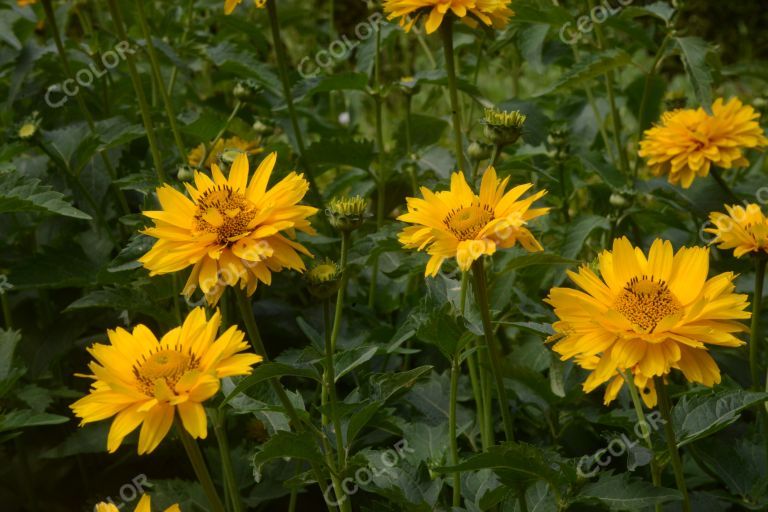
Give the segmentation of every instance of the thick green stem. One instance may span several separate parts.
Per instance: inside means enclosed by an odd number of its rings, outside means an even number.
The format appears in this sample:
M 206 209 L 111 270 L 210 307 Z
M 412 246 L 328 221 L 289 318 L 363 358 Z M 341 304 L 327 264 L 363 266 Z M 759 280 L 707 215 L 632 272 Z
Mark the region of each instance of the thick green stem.
M 139 23 L 145 40 L 151 68 L 157 87 L 160 91 L 166 113 L 180 159 L 184 160 L 186 155 L 186 151 L 179 131 L 171 99 L 163 81 L 161 72 L 147 19 L 145 9 L 144 0 L 137 0 Z
M 204 150 L 203 155 L 197 167 L 201 169 L 205 168 L 210 153 L 215 147 L 219 140 L 220 140 L 239 111 L 242 105 L 241 100 L 236 100 L 234 107 L 223 126 L 220 129 L 215 137 L 207 147 L 204 146 Z
M 350 233 L 347 231 L 341 231 L 341 246 L 340 265 L 342 269 L 342 275 L 339 289 L 337 293 L 334 315 L 333 327 L 330 342 L 332 352 L 336 352 L 336 346 L 341 327 L 342 319 L 343 307 L 348 277 L 348 270 L 347 266 L 350 241 Z
M 456 413 L 457 405 L 458 383 L 458 379 L 460 372 L 459 354 L 455 354 L 452 359 L 451 369 L 450 384 L 449 415 L 449 438 L 451 453 L 451 464 L 455 466 L 459 463 L 457 436 Z M 461 472 L 458 471 L 454 473 L 454 481 L 452 497 L 452 503 L 453 507 L 459 507 L 461 494 Z
M 491 319 L 490 308 L 485 271 L 482 258 L 472 262 L 472 271 L 475 295 L 478 308 L 480 310 L 484 331 L 485 346 L 490 364 L 491 372 L 495 381 L 497 396 L 504 426 L 506 441 L 514 441 L 513 423 L 503 379 L 501 364 L 502 356 L 496 347 L 494 337 L 494 331 Z
M 453 19 L 450 17 L 441 23 L 440 28 L 443 41 L 445 59 L 452 116 L 455 149 L 458 168 L 465 173 L 470 172 L 470 167 L 465 158 L 463 148 L 462 125 L 458 95 L 457 80 L 453 42 Z
M 467 346 L 468 353 L 466 358 L 476 410 L 476 416 L 481 437 L 481 442 L 483 450 L 487 450 L 493 444 L 486 428 L 486 419 L 485 414 L 483 377 L 486 373 L 478 371 L 478 363 L 474 352 L 474 343 Z M 460 295 L 460 313 L 464 315 L 468 290 L 469 272 L 462 272 Z
M 315 197 L 323 210 L 322 202 L 322 197 L 316 182 L 313 170 L 306 156 L 306 149 L 301 129 L 293 100 L 288 71 L 288 62 L 283 45 L 278 17 L 276 0 L 267 0 L 266 5 L 269 17 L 273 41 L 280 79 L 282 84 L 284 100 L 286 104 L 300 157 L 302 164 L 305 169 L 311 192 Z
M 683 499 L 682 507 L 684 512 L 691 512 L 691 506 L 683 471 L 682 462 L 677 447 L 676 439 L 671 416 L 671 404 L 667 387 L 663 377 L 654 377 L 655 386 L 658 398 L 660 412 L 664 421 L 664 428 L 665 436 L 678 490 L 681 492 Z
M 651 458 L 650 465 L 652 480 L 655 487 L 661 487 L 661 476 L 659 467 L 656 459 L 652 440 L 650 436 L 650 429 L 643 410 L 643 405 L 636 386 L 632 377 L 631 373 L 625 372 L 620 372 L 628 387 L 636 415 L 637 422 L 640 425 L 641 435 L 646 446 L 650 452 Z M 662 512 L 661 504 L 656 505 L 656 512 Z
M 330 299 L 323 299 L 323 306 L 324 336 L 326 347 L 331 343 L 331 332 L 332 328 L 330 306 Z M 325 406 L 328 402 L 328 390 L 326 386 L 322 384 L 321 389 L 321 425 L 327 425 L 329 421 Z
M 191 28 L 194 11 L 194 6 L 195 0 L 188 0 L 188 2 L 185 11 L 186 16 L 184 22 L 184 29 L 181 37 L 179 46 L 182 47 L 185 45 L 189 32 Z M 178 73 L 178 67 L 174 64 L 171 72 L 167 89 L 169 94 L 172 95 Z
M 177 418 L 176 425 L 177 432 L 198 480 L 201 485 L 214 512 L 225 512 L 225 509 L 214 485 L 200 449 L 197 443 L 185 429 Z
M 234 472 L 225 423 L 225 413 L 213 409 L 210 415 L 213 424 L 219 450 L 225 482 L 229 491 L 229 496 L 234 512 L 242 512 L 243 508 L 239 487 Z
M 129 53 L 126 56 L 127 65 L 129 73 L 139 104 L 142 120 L 146 131 L 152 157 L 158 179 L 162 183 L 166 181 L 166 177 L 163 167 L 158 144 L 156 137 L 154 125 L 151 117 L 151 113 L 137 68 L 135 64 L 133 55 Z M 117 0 L 107 0 L 109 8 L 114 24 L 117 35 L 123 41 L 129 40 Z

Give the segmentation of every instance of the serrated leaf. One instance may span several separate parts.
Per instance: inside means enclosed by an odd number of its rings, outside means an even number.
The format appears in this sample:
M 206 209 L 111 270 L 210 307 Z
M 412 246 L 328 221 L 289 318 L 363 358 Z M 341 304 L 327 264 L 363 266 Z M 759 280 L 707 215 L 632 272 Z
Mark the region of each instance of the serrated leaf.
M 0 329 L 0 381 L 3 381 L 8 378 L 11 372 L 13 358 L 17 344 L 21 339 L 21 332 L 19 331 Z
M 0 415 L 0 432 L 4 432 L 32 427 L 60 424 L 70 421 L 70 418 L 60 415 L 45 413 L 39 413 L 29 409 L 16 410 Z
M 221 410 L 231 399 L 260 383 L 270 379 L 288 376 L 303 378 L 308 378 L 320 382 L 321 378 L 317 371 L 310 367 L 302 368 L 294 367 L 286 364 L 274 362 L 266 362 L 256 366 L 251 374 L 240 381 L 235 387 L 224 399 L 219 406 Z
M 40 180 L 29 178 L 25 179 L 21 176 L 3 172 L 0 176 L 0 213 L 8 213 L 31 212 L 60 215 L 85 220 L 91 220 L 91 216 L 74 207 L 64 199 L 64 195 L 48 186 L 41 184 Z
M 288 460 L 292 459 L 305 460 L 313 463 L 320 464 L 324 462 L 323 456 L 319 450 L 317 443 L 313 437 L 307 432 L 292 432 L 280 431 L 263 444 L 258 452 L 253 455 L 251 462 L 256 480 L 260 480 L 261 469 L 264 464 L 275 459 L 284 459 Z
M 335 381 L 338 382 L 340 378 L 371 359 L 375 355 L 378 350 L 378 346 L 359 346 L 352 349 L 337 352 L 334 357 L 334 364 L 336 371 Z
M 600 216 L 589 214 L 585 214 L 574 220 L 568 228 L 562 248 L 560 252 L 565 258 L 576 258 L 581 251 L 584 244 L 589 236 L 594 230 L 599 229 L 608 230 L 610 226 L 607 218 Z
M 594 55 L 587 59 L 576 64 L 570 69 L 557 81 L 549 87 L 544 89 L 534 96 L 540 96 L 554 92 L 581 86 L 595 78 L 616 69 L 627 65 L 631 60 L 631 56 L 623 50 L 618 48 L 614 48 Z
M 433 366 L 422 366 L 404 372 L 392 373 L 375 374 L 370 377 L 370 382 L 372 390 L 371 399 L 385 401 L 401 391 L 411 387 L 422 377 L 432 370 Z
M 692 396 L 684 395 L 672 409 L 672 418 L 677 440 L 678 446 L 682 446 L 715 433 L 736 421 L 742 411 L 752 406 L 768 400 L 768 393 L 747 391 L 738 389 L 704 393 Z
M 697 99 L 702 108 L 711 114 L 713 77 L 709 66 L 706 61 L 711 49 L 708 43 L 702 39 L 697 37 L 676 37 L 675 39 L 681 51 L 681 57 L 687 74 Z
M 609 471 L 602 473 L 598 481 L 586 485 L 580 492 L 579 500 L 597 499 L 611 510 L 620 511 L 628 511 L 645 509 L 652 506 L 672 501 L 677 501 L 682 499 L 680 492 L 673 489 L 655 487 L 650 483 L 637 478 L 631 478 L 627 474 L 615 475 Z

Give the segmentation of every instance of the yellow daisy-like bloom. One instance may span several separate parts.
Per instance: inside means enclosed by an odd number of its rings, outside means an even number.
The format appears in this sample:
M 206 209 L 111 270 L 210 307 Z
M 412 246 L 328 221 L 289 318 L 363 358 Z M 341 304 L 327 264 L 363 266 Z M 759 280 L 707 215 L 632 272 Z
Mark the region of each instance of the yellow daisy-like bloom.
M 439 28 L 444 18 L 450 12 L 472 27 L 476 25 L 476 19 L 487 25 L 498 29 L 503 28 L 508 24 L 509 18 L 515 14 L 508 6 L 509 1 L 503 0 L 385 0 L 383 7 L 388 19 L 400 18 L 400 24 L 407 32 L 423 16 L 427 17 L 425 25 L 426 32 L 430 34 Z
M 227 15 L 231 14 L 234 10 L 243 0 L 225 0 L 225 14 Z M 265 8 L 267 0 L 254 0 L 254 5 L 258 8 Z
M 36 4 L 37 2 L 37 0 L 17 0 L 17 4 L 19 7 L 23 7 Z
M 151 512 L 151 501 L 149 495 L 143 495 L 133 512 Z M 119 508 L 111 503 L 100 502 L 94 507 L 94 512 L 119 512 Z M 180 512 L 180 508 L 178 504 L 174 504 L 163 511 L 166 512 Z
M 137 325 L 131 333 L 121 328 L 107 332 L 110 344 L 95 344 L 87 350 L 95 360 L 88 365 L 93 375 L 84 375 L 94 380 L 89 394 L 70 406 L 81 420 L 81 425 L 114 417 L 109 433 L 107 447 L 110 453 L 115 452 L 125 437 L 141 425 L 138 447 L 138 454 L 151 453 L 166 435 L 177 411 L 186 431 L 194 438 L 205 438 L 207 434 L 207 421 L 202 403 L 214 395 L 220 388 L 220 379 L 231 376 L 251 374 L 251 366 L 261 361 L 263 357 L 250 353 L 240 353 L 249 348 L 243 333 L 233 326 L 217 337 L 222 318 L 218 310 L 208 321 L 204 308 L 200 307 L 190 312 L 182 325 L 171 330 L 159 340 L 145 325 Z
M 719 97 L 712 106 L 712 116 L 708 115 L 703 109 L 680 109 L 664 113 L 660 123 L 645 131 L 643 139 L 640 143 L 639 155 L 644 158 L 655 176 L 667 175 L 670 183 L 675 184 L 680 183 L 683 188 L 689 188 L 696 176 L 707 177 L 712 165 L 727 169 L 749 165 L 743 151 L 750 148 L 763 148 L 768 142 L 757 120 L 759 116 L 751 106 L 743 105 L 737 98 L 733 98 L 726 103 Z
M 236 136 L 228 138 L 219 138 L 207 154 L 205 161 L 205 168 L 210 168 L 214 163 L 218 163 L 220 157 L 225 161 L 231 162 L 240 153 L 245 153 L 249 155 L 260 154 L 263 150 L 259 140 L 246 141 Z M 187 159 L 189 165 L 193 167 L 199 168 L 205 155 L 205 146 L 200 144 L 189 152 Z
M 143 213 L 154 220 L 154 226 L 146 229 L 144 233 L 159 240 L 139 261 L 154 275 L 176 272 L 193 265 L 192 271 L 182 293 L 189 298 L 199 284 L 209 304 L 215 304 L 227 286 L 239 285 L 252 295 L 259 281 L 269 285 L 272 273 L 286 268 L 302 271 L 306 268 L 299 254 L 311 255 L 304 246 L 292 240 L 297 229 L 310 234 L 316 233 L 306 218 L 317 212 L 315 207 L 298 205 L 308 190 L 308 183 L 302 175 L 292 172 L 271 188 L 266 188 L 278 155 L 272 153 L 265 158 L 249 181 L 248 157 L 240 153 L 230 168 L 229 176 L 225 177 L 217 165 L 212 165 L 212 179 L 200 172 L 194 173 L 194 186 L 185 182 L 190 199 L 167 184 L 156 190 L 162 210 Z
M 732 206 L 724 205 L 727 213 L 715 212 L 711 213 L 709 219 L 716 227 L 704 230 L 717 236 L 710 243 L 716 243 L 720 249 L 734 249 L 734 257 L 740 257 L 748 253 L 768 253 L 768 219 L 763 213 L 759 205 L 751 203 L 744 207 L 737 205 Z
M 655 405 L 656 397 L 651 378 L 668 375 L 673 367 L 681 370 L 687 380 L 709 386 L 720 382 L 720 371 L 708 351 L 707 345 L 734 347 L 744 344 L 732 334 L 748 330 L 739 320 L 749 318 L 747 295 L 733 293 L 735 275 L 729 272 L 707 279 L 709 267 L 709 249 L 700 247 L 682 248 L 675 253 L 670 242 L 657 239 L 652 245 L 647 258 L 641 249 L 633 247 L 626 238 L 614 239 L 613 250 L 601 252 L 598 259 L 599 276 L 586 265 L 568 275 L 583 291 L 567 288 L 553 288 L 546 301 L 555 308 L 555 313 L 559 320 L 553 324 L 555 332 L 553 349 L 565 360 L 574 358 L 576 363 L 592 372 L 583 384 L 584 391 L 590 392 L 602 384 L 610 381 L 605 393 L 605 404 L 611 403 L 625 382 L 619 372 L 628 371 L 634 375 L 635 385 L 643 391 L 643 399 L 649 407 Z
M 510 248 L 518 242 L 529 251 L 538 251 L 543 248 L 526 227 L 527 222 L 548 212 L 549 208 L 530 209 L 532 203 L 547 193 L 544 189 L 522 200 L 517 200 L 533 185 L 529 183 L 517 186 L 505 193 L 509 178 L 499 180 L 494 167 L 489 167 L 483 176 L 479 194 L 473 193 L 461 172 L 454 173 L 451 178 L 450 190 L 435 193 L 424 187 L 420 188 L 424 199 L 407 197 L 408 211 L 397 219 L 415 225 L 404 228 L 398 238 L 406 248 L 425 250 L 431 257 L 427 265 L 425 275 L 435 277 L 445 259 L 455 256 L 461 270 L 468 271 L 473 261 L 485 255 L 491 255 L 499 248 Z

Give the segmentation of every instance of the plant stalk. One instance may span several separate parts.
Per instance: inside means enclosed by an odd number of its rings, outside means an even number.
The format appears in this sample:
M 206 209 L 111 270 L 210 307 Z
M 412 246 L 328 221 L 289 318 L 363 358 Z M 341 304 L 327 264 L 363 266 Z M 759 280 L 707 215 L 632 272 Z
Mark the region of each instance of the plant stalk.
M 661 487 L 661 480 L 660 469 L 657 462 L 647 420 L 645 416 L 641 399 L 631 374 L 626 372 L 620 372 L 628 387 L 636 415 L 637 423 L 645 426 L 641 430 L 641 435 L 644 442 L 651 454 L 651 460 L 650 465 L 652 480 L 655 487 Z M 662 509 L 660 503 L 656 507 L 656 512 L 661 512 Z
M 185 429 L 179 420 L 175 419 L 177 432 L 198 480 L 201 485 L 214 512 L 225 512 L 225 509 L 215 487 L 200 449 L 197 443 Z
M 451 363 L 450 389 L 449 410 L 449 437 L 451 453 L 451 465 L 456 466 L 459 462 L 457 436 L 456 414 L 458 389 L 458 381 L 460 370 L 459 355 L 458 353 L 453 356 Z M 454 474 L 454 482 L 452 496 L 452 507 L 460 507 L 461 489 L 461 472 L 457 470 Z
M 227 487 L 229 490 L 229 495 L 234 512 L 243 512 L 243 506 L 239 488 L 234 472 L 225 423 L 225 414 L 214 409 L 211 409 L 211 419 L 213 424 L 221 459 L 223 473 Z
M 669 396 L 668 389 L 663 377 L 654 377 L 655 387 L 657 392 L 660 412 L 664 421 L 664 428 L 665 436 L 678 490 L 680 491 L 683 497 L 682 512 L 691 512 L 691 506 L 686 484 L 681 460 L 677 446 L 676 439 L 671 416 L 671 404 Z
M 470 172 L 470 168 L 464 155 L 463 146 L 462 127 L 461 114 L 458 97 L 457 79 L 453 43 L 453 19 L 450 17 L 441 23 L 440 28 L 443 42 L 451 108 L 455 148 L 457 164 L 459 169 L 466 174 Z

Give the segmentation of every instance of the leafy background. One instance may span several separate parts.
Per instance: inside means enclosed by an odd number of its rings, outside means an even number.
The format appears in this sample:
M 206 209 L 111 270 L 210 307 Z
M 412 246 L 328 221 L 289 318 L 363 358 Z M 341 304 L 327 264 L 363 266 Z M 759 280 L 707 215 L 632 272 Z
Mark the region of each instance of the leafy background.
M 768 50 L 763 2 L 635 2 L 600 25 L 608 44 L 600 46 L 593 31 L 571 46 L 557 36 L 562 26 L 589 12 L 587 2 L 514 1 L 516 16 L 506 31 L 490 32 L 456 25 L 456 44 L 467 142 L 482 142 L 482 106 L 493 103 L 528 114 L 523 140 L 500 156 L 499 173 L 550 191 L 546 201 L 554 210 L 534 225 L 546 251 L 532 256 L 513 249 L 493 258 L 490 299 L 499 327 L 506 384 L 512 394 L 518 443 L 480 455 L 468 376 L 460 377 L 458 415 L 465 510 L 519 510 L 516 495 L 523 488 L 530 510 L 641 510 L 658 503 L 680 507 L 670 474 L 661 489 L 653 489 L 647 474 L 647 454 L 634 447 L 590 479 L 577 475 L 576 463 L 622 433 L 632 438 L 633 414 L 627 395 L 606 409 L 598 392 L 587 397 L 581 390 L 582 372 L 554 358 L 544 343 L 554 316 L 542 301 L 550 287 L 565 282 L 564 270 L 589 261 L 616 236 L 627 235 L 641 245 L 662 236 L 677 245 L 701 243 L 706 215 L 727 200 L 711 180 L 698 180 L 686 191 L 648 177 L 636 157 L 637 134 L 657 119 L 669 97 L 683 97 L 692 106 L 735 95 L 765 111 Z M 403 251 L 395 239 L 401 225 L 394 220 L 412 189 L 412 172 L 419 186 L 441 187 L 456 166 L 451 144 L 443 53 L 438 38 L 407 35 L 394 24 L 382 23 L 385 153 L 376 146 L 372 78 L 375 37 L 362 41 L 349 56 L 318 77 L 304 78 L 293 68 L 290 77 L 308 147 L 305 162 L 300 161 L 282 95 L 265 12 L 248 4 L 226 17 L 220 0 L 188 0 L 176 3 L 147 2 L 151 29 L 186 148 L 212 140 L 221 129 L 279 152 L 278 175 L 310 163 L 325 201 L 341 192 L 368 196 L 386 215 L 379 229 L 372 219 L 354 237 L 348 307 L 335 362 L 352 469 L 380 464 L 381 454 L 403 439 L 415 450 L 353 496 L 358 510 L 449 510 L 447 401 L 450 358 L 472 336 L 483 332 L 472 300 L 463 316 L 458 309 L 459 275 L 450 265 L 438 278 L 423 280 L 424 256 Z M 86 391 L 87 382 L 72 375 L 87 368 L 87 347 L 114 326 L 146 323 L 159 332 L 175 324 L 175 285 L 170 277 L 149 278 L 135 261 L 152 243 L 137 231 L 148 222 L 139 211 L 155 208 L 157 180 L 125 62 L 78 94 L 97 121 L 90 131 L 74 97 L 58 109 L 44 104 L 46 88 L 66 79 L 40 4 L 25 8 L 7 0 L 0 3 L 0 89 L 6 99 L 0 113 L 0 264 L 8 312 L 0 338 L 0 498 L 4 510 L 86 510 L 145 474 L 159 503 L 181 502 L 183 510 L 204 510 L 204 499 L 176 443 L 165 443 L 149 457 L 136 456 L 132 439 L 113 456 L 105 454 L 107 423 L 78 427 L 67 406 Z M 279 362 L 259 368 L 244 393 L 221 405 L 234 415 L 229 423 L 239 482 L 253 510 L 280 510 L 286 506 L 291 486 L 302 486 L 298 510 L 323 510 L 317 488 L 306 484 L 304 460 L 319 456 L 311 442 L 292 432 L 264 378 L 280 374 L 296 402 L 317 414 L 322 311 L 297 274 L 283 273 L 256 292 L 255 311 L 269 351 Z M 714 391 L 676 384 L 675 424 L 696 511 L 767 510 L 768 502 L 764 438 L 749 407 L 764 401 L 765 394 L 749 392 L 745 352 L 714 350 L 725 379 Z M 287 52 L 294 63 L 317 52 L 381 8 L 373 2 L 337 0 L 334 24 L 329 23 L 326 2 L 278 1 Z M 85 68 L 119 41 L 103 1 L 55 2 L 54 7 L 73 69 Z M 122 5 L 162 149 L 163 165 L 173 184 L 186 157 L 176 149 L 144 52 L 146 47 L 131 2 Z M 755 154 L 750 168 L 729 175 L 733 190 L 752 199 L 765 184 L 765 157 Z M 755 275 L 747 263 L 713 249 L 713 269 L 739 271 L 738 291 L 748 292 Z M 315 255 L 337 257 L 337 236 L 319 220 L 321 235 L 302 238 Z M 614 131 L 642 179 L 635 181 L 618 169 Z M 20 139 L 17 128 L 36 110 L 42 122 L 34 139 Z M 229 124 L 237 83 L 251 91 Z M 368 303 L 373 258 L 380 258 L 374 305 Z M 612 76 L 618 115 L 612 119 L 605 76 Z M 236 322 L 234 302 L 225 296 L 221 306 L 228 324 Z M 409 96 L 412 110 L 410 152 L 404 123 Z M 666 37 L 658 74 L 647 73 Z M 217 452 L 210 441 L 203 446 L 215 469 Z M 378 194 L 375 176 L 386 176 L 385 194 Z M 399 84 L 404 76 L 415 76 L 416 90 Z

